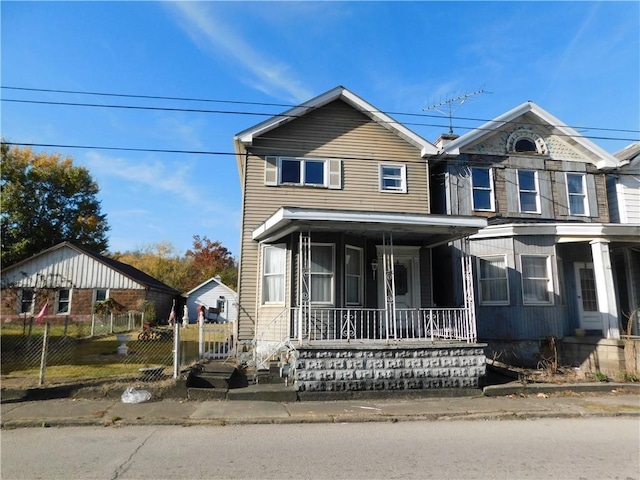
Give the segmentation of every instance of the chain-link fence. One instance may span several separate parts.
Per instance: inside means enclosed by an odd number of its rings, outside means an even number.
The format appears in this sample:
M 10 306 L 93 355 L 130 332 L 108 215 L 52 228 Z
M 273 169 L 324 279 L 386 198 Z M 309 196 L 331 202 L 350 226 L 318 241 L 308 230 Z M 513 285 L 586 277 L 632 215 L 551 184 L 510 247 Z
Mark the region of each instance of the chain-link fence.
M 120 315 L 93 316 L 90 321 L 86 320 L 76 321 L 71 317 L 51 319 L 47 317 L 42 324 L 35 323 L 32 319 L 17 323 L 1 325 L 1 371 L 3 388 L 19 388 L 71 384 L 93 384 L 124 380 L 160 380 L 178 376 L 188 367 L 200 359 L 211 349 L 208 342 L 206 348 L 202 342 L 204 338 L 198 324 L 171 326 L 149 326 L 138 311 Z

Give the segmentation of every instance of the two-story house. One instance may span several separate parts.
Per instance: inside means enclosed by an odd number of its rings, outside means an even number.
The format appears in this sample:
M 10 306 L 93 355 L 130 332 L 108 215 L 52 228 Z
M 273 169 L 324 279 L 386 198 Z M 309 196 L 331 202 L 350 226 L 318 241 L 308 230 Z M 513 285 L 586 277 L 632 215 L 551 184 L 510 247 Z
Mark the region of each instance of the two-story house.
M 441 143 L 442 155 L 431 167 L 434 213 L 479 216 L 488 218 L 488 226 L 471 236 L 467 247 L 458 242 L 453 250 L 444 249 L 436 257 L 445 264 L 462 251 L 475 257 L 478 337 L 489 344 L 488 354 L 508 361 L 535 364 L 541 345 L 552 337 L 563 340 L 565 362 L 585 365 L 594 370 L 617 370 L 620 366 L 620 319 L 616 298 L 617 293 L 610 254 L 618 249 L 640 241 L 640 225 L 610 224 L 606 185 L 606 172 L 620 165 L 617 159 L 534 103 L 526 102 L 465 135 Z M 462 284 L 454 275 L 444 287 L 435 292 L 435 302 L 455 305 L 461 301 L 461 289 L 448 287 Z M 434 263 L 434 269 L 445 267 L 439 263 Z M 606 365 L 608 357 L 617 357 Z
M 477 346 L 472 304 L 467 303 L 458 308 L 436 308 L 432 296 L 434 282 L 438 282 L 438 272 L 432 268 L 434 248 L 478 231 L 487 224 L 484 217 L 432 213 L 430 206 L 428 159 L 438 153 L 436 147 L 345 88 L 339 86 L 311 100 L 237 134 L 234 139 L 243 194 L 241 252 L 239 266 L 239 308 L 238 327 L 239 351 L 252 351 L 258 367 L 287 346 L 297 360 L 295 381 L 299 390 L 404 389 L 476 385 L 485 368 L 482 348 Z M 408 366 L 405 357 L 420 358 Z M 453 360 L 440 363 L 440 356 L 446 356 Z

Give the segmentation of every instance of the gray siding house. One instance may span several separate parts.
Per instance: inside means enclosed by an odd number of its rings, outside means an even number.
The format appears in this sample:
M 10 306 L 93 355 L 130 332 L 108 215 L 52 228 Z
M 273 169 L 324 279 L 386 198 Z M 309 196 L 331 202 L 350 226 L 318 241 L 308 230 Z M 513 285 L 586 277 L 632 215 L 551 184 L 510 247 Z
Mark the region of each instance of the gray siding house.
M 440 268 L 463 253 L 474 257 L 478 337 L 489 344 L 488 355 L 507 361 L 537 365 L 542 347 L 553 338 L 563 340 L 565 361 L 595 370 L 616 370 L 621 366 L 620 347 L 621 317 L 612 262 L 616 252 L 631 245 L 640 246 L 640 225 L 610 223 L 606 184 L 607 173 L 620 166 L 620 161 L 534 103 L 527 102 L 462 136 L 443 138 L 439 145 L 443 152 L 432 164 L 431 194 L 435 211 L 442 214 L 469 215 L 487 218 L 488 226 L 470 237 L 469 243 L 455 242 L 452 249 L 441 247 L 434 268 Z M 459 304 L 462 296 L 461 282 L 455 272 L 434 294 L 434 301 L 443 304 Z M 594 353 L 601 346 L 615 353 Z

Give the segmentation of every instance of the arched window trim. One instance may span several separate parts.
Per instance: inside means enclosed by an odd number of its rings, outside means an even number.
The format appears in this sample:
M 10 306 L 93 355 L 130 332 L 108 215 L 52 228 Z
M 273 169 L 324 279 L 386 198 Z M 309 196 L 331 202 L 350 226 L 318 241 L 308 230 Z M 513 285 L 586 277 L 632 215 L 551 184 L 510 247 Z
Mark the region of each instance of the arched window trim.
M 529 130 L 519 129 L 512 133 L 507 140 L 507 152 L 512 153 L 521 154 L 519 155 L 536 154 L 543 155 L 548 153 L 548 148 L 543 138 L 539 135 Z M 535 151 L 530 152 L 526 151 L 516 151 L 516 144 L 521 140 L 528 140 L 532 142 L 535 147 Z

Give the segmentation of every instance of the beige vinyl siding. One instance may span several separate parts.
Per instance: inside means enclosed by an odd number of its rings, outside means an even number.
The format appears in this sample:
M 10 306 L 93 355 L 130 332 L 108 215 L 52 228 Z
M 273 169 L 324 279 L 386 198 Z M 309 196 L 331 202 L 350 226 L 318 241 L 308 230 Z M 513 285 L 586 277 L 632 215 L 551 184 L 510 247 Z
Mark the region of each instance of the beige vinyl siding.
M 429 213 L 428 173 L 426 160 L 421 158 L 419 149 L 341 101 L 336 101 L 257 138 L 247 157 L 247 164 L 245 168 L 239 298 L 240 305 L 239 340 L 253 339 L 253 331 L 259 309 L 259 286 L 258 243 L 251 240 L 252 231 L 280 208 L 286 206 L 390 212 Z M 338 158 L 342 160 L 342 188 L 338 190 L 310 187 L 265 185 L 265 156 L 285 156 L 315 158 Z M 379 192 L 379 166 L 380 162 L 403 163 L 407 164 L 407 193 Z

